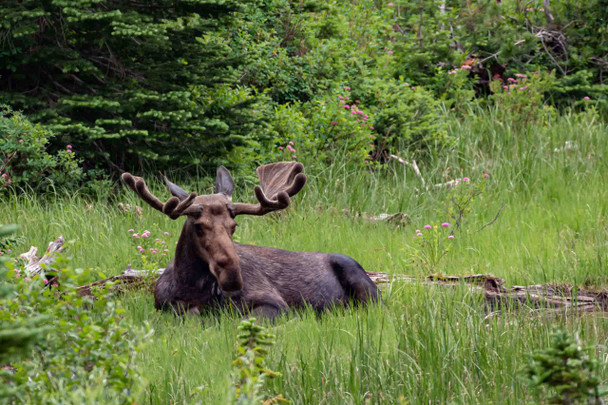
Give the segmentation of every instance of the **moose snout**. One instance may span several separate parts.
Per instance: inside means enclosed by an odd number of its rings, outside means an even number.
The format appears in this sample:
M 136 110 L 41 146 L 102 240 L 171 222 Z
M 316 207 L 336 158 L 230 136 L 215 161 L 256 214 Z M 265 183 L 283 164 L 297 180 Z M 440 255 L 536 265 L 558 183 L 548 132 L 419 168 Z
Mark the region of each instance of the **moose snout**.
M 243 281 L 241 276 L 240 269 L 221 269 L 219 276 L 218 283 L 220 287 L 224 292 L 233 293 L 242 290 L 243 286 Z

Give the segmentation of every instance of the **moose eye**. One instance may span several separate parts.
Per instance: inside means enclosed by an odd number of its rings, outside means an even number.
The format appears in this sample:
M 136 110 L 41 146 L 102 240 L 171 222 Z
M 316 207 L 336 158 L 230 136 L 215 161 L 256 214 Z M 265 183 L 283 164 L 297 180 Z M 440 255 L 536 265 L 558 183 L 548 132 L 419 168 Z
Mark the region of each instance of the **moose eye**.
M 198 235 L 202 235 L 203 233 L 203 225 L 199 223 L 195 223 L 194 226 L 195 231 Z

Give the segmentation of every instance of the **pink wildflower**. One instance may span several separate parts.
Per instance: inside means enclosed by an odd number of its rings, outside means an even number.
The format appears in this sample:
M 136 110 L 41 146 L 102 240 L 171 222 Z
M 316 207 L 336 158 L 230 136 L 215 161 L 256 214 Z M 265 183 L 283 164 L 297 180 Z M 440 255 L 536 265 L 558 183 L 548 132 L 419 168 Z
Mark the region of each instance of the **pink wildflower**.
M 448 227 L 451 225 L 449 223 L 445 222 L 446 223 L 442 223 L 442 227 Z
M 461 178 L 457 178 L 456 181 L 456 182 L 460 182 L 461 180 Z
M 464 70 L 470 70 L 471 68 L 471 66 L 467 65 L 462 65 L 460 68 Z
M 291 141 L 290 140 L 289 145 L 294 145 L 294 143 L 295 142 Z
M 350 106 L 348 105 L 344 105 L 345 110 L 346 109 L 350 109 Z
M 388 4 L 389 7 L 393 7 L 394 4 L 392 3 L 388 3 Z
M 130 229 L 126 232 L 133 233 L 134 231 L 134 229 Z
M 347 86 L 345 86 L 344 89 L 348 91 L 352 89 L 351 88 Z
M 11 179 L 8 179 L 7 182 L 9 184 L 11 184 L 12 183 Z
M 43 283 L 46 285 L 49 283 L 47 279 L 43 279 Z
M 523 91 L 528 89 L 530 87 L 526 85 L 527 86 L 524 86 L 518 89 L 518 91 Z
M 427 225 L 424 226 L 424 229 L 432 229 L 432 226 L 427 224 Z
M 278 148 L 279 150 L 283 150 L 284 149 L 283 146 L 279 146 Z
M 372 126 L 368 127 L 373 130 L 375 128 Z
M 297 156 L 295 155 L 292 156 L 293 159 L 297 159 Z
M 164 232 L 163 235 L 167 236 L 170 234 L 168 232 Z
M 73 146 L 69 144 L 65 147 L 68 149 L 71 149 L 72 147 Z
M 23 139 L 19 139 L 19 143 L 23 143 Z
M 513 83 L 517 82 L 517 80 L 513 78 L 509 77 L 507 80 L 509 81 L 507 82 L 511 82 Z
M 6 172 L 5 174 L 4 172 L 1 177 L 4 178 L 8 177 L 7 176 Z
M 423 236 L 423 234 L 419 232 L 418 231 L 417 236 L 421 237 L 419 236 Z
M 465 177 L 462 179 L 466 182 L 469 182 L 471 180 L 467 177 Z
M 416 233 L 420 233 L 421 232 L 418 228 L 416 231 Z
M 333 125 L 337 125 L 339 123 L 336 121 L 331 121 L 332 126 Z
M 357 103 L 361 102 L 359 100 L 355 100 L 355 103 L 359 104 Z
M 515 76 L 519 78 L 527 78 L 527 76 L 522 74 L 517 73 Z
M 393 53 L 392 49 L 391 51 L 390 49 L 387 53 L 390 55 L 394 54 Z
M 489 174 L 485 173 L 487 174 L 484 174 L 484 178 L 489 178 L 490 177 Z
M 454 235 L 450 235 L 449 234 L 448 239 L 454 239 Z
M 21 276 L 18 272 L 17 274 L 16 272 L 15 277 L 21 277 Z
M 139 234 L 135 233 L 137 234 L 133 234 L 132 237 L 136 239 L 139 239 L 140 238 Z
M 591 99 L 587 96 L 586 96 L 582 99 L 586 100 L 590 100 Z
M 338 96 L 338 97 L 341 101 L 343 98 L 343 96 Z

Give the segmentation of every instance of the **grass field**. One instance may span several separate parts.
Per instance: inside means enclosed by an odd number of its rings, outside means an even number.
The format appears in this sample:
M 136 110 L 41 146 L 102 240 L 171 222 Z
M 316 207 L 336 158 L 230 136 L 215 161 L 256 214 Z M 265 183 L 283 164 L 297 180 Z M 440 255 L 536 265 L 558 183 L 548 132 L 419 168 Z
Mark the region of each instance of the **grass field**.
M 391 161 L 384 170 L 349 170 L 341 161 L 325 168 L 307 164 L 308 183 L 286 215 L 238 219 L 237 241 L 304 251 L 340 252 L 352 256 L 368 270 L 408 275 L 489 273 L 505 279 L 508 284 L 563 283 L 606 288 L 608 251 L 608 129 L 590 113 L 554 117 L 521 131 L 495 111 L 472 111 L 470 115 L 454 121 L 450 129 L 457 142 L 449 153 L 420 164 L 425 183 L 408 167 Z M 270 327 L 278 341 L 267 358 L 269 367 L 284 374 L 271 382 L 271 389 L 298 404 L 391 403 L 524 403 L 534 399 L 522 375 L 527 353 L 546 346 L 553 328 L 560 325 L 577 334 L 586 344 L 593 345 L 603 364 L 599 372 L 603 382 L 608 378 L 606 335 L 608 320 L 605 314 L 548 313 L 524 309 L 487 318 L 480 300 L 463 287 L 448 290 L 395 283 L 383 290 L 383 304 L 361 309 L 339 310 L 319 316 L 306 312 L 285 317 Z M 227 314 L 201 318 L 180 319 L 154 311 L 151 294 L 142 291 L 126 294 L 121 299 L 134 325 L 149 321 L 156 333 L 136 361 L 146 385 L 141 404 L 187 403 L 222 404 L 226 397 L 239 317 Z M 21 223 L 24 237 L 17 250 L 26 251 L 30 245 L 43 246 L 59 235 L 75 242 L 69 249 L 74 266 L 99 268 L 108 276 L 119 273 L 130 263 L 136 268 L 142 262 L 128 229 L 151 230 L 153 239 L 168 231 L 168 246 L 175 241 L 184 220 L 172 221 L 145 205 L 143 217 L 120 212 L 117 202 L 142 205 L 132 194 L 124 192 L 111 198 L 92 201 L 76 195 L 40 199 L 30 193 L 3 199 L 0 223 Z M 450 221 L 450 230 L 439 227 L 441 252 L 448 249 L 443 259 L 432 263 L 421 257 L 414 230 Z M 456 220 L 449 215 L 454 199 L 485 181 L 486 187 L 473 201 L 454 239 L 446 239 Z M 400 212 L 408 214 L 410 225 L 375 224 L 343 213 L 343 209 L 378 214 Z M 471 182 L 455 188 L 431 186 L 467 176 Z M 235 200 L 248 200 L 252 194 L 249 186 L 236 191 Z M 212 184 L 189 180 L 203 194 Z M 156 182 L 157 195 L 165 195 Z

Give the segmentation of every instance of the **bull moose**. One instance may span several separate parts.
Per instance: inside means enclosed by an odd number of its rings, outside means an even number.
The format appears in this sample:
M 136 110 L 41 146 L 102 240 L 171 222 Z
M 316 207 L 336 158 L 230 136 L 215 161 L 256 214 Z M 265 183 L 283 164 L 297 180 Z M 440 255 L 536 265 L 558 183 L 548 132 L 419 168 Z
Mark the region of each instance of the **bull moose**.
M 172 219 L 182 216 L 187 217 L 177 244 L 175 256 L 157 281 L 154 295 L 156 308 L 197 314 L 206 309 L 222 307 L 230 301 L 240 312 L 249 312 L 265 318 L 273 318 L 287 309 L 307 306 L 319 310 L 352 302 L 364 303 L 378 299 L 377 288 L 365 271 L 354 259 L 344 255 L 313 252 L 297 252 L 268 247 L 246 245 L 234 242 L 232 236 L 236 227 L 235 217 L 239 215 L 261 215 L 289 207 L 290 199 L 302 189 L 306 181 L 302 164 L 295 162 L 279 162 L 258 167 L 257 172 L 260 183 L 254 190 L 258 203 L 232 203 L 234 183 L 228 170 L 222 166 L 218 167 L 214 194 L 202 195 L 190 194 L 164 178 L 172 196 L 164 204 L 150 192 L 144 180 L 129 173 L 122 174 L 122 180 L 146 202 Z

